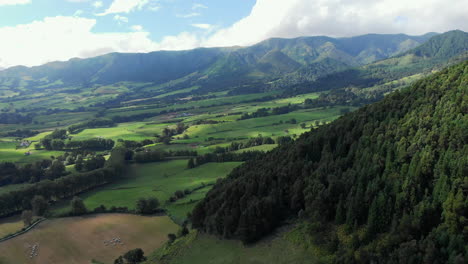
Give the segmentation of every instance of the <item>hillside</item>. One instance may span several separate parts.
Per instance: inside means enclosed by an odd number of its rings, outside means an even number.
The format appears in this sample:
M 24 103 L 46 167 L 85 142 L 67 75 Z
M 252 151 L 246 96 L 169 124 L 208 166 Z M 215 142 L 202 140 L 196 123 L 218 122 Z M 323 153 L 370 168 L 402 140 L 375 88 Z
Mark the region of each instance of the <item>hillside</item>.
M 468 58 L 468 33 L 458 30 L 453 30 L 440 35 L 436 35 L 417 47 L 388 58 L 377 61 L 358 67 L 342 69 L 324 76 L 318 78 L 305 72 L 298 72 L 288 76 L 288 82 L 295 84 L 286 92 L 291 93 L 302 93 L 321 90 L 356 88 L 361 89 L 358 91 L 354 91 L 354 94 L 366 97 L 378 95 L 376 99 L 381 99 L 380 96 L 397 88 L 400 88 L 408 84 L 407 78 L 417 79 L 436 71 L 460 62 Z M 283 86 L 281 82 L 278 86 Z
M 324 245 L 337 263 L 421 263 L 461 263 L 466 262 L 468 238 L 467 228 L 468 200 L 468 152 L 466 132 L 468 125 L 468 62 L 466 61 L 420 81 L 408 88 L 388 96 L 382 101 L 365 107 L 341 118 L 330 124 L 303 134 L 295 142 L 278 148 L 234 170 L 228 178 L 218 183 L 196 207 L 191 217 L 194 228 L 226 238 L 237 238 L 247 243 L 255 241 L 268 234 L 285 220 L 298 217 L 303 223 L 303 237 L 315 244 Z
M 420 36 L 399 35 L 369 35 L 350 38 L 336 39 L 325 37 L 306 37 L 295 39 L 273 39 L 265 41 L 251 47 L 239 48 L 220 48 L 198 49 L 186 51 L 161 51 L 142 54 L 130 54 L 113 53 L 89 59 L 74 59 L 64 62 L 53 62 L 40 66 L 29 68 L 20 66 L 7 69 L 0 73 L 0 85 L 9 87 L 20 86 L 32 88 L 52 83 L 54 88 L 70 85 L 111 84 L 125 81 L 144 82 L 151 82 L 159 84 L 185 77 L 192 74 L 202 77 L 206 74 L 214 78 L 220 77 L 227 78 L 232 75 L 242 73 L 246 79 L 253 70 L 260 77 L 273 77 L 280 73 L 286 73 L 296 70 L 300 65 L 305 66 L 329 58 L 342 62 L 349 66 L 361 65 L 394 55 L 408 50 L 421 44 L 428 40 L 431 34 Z M 270 68 L 277 69 L 273 72 Z

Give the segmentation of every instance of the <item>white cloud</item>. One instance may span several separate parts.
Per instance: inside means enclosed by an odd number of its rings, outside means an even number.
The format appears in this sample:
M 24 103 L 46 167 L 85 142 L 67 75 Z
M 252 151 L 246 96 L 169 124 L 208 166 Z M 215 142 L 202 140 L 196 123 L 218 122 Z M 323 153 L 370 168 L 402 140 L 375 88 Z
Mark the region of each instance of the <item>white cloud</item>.
M 127 17 L 119 15 L 116 15 L 112 18 L 115 20 L 119 22 L 119 24 L 122 23 L 128 23 L 128 21 L 129 21 Z
M 96 19 L 91 19 L 79 17 L 67 17 L 59 16 L 57 17 L 48 17 L 43 20 L 13 27 L 0 27 L 0 36 L 10 41 L 0 43 L 0 67 L 8 67 L 16 65 L 24 65 L 28 66 L 39 65 L 48 62 L 58 60 L 67 60 L 74 57 L 89 57 L 96 56 L 111 52 L 146 52 L 165 48 L 149 39 L 149 32 L 109 33 L 94 33 L 92 30 L 96 23 Z
M 160 5 L 156 3 L 153 4 L 147 8 L 152 11 L 157 11 L 161 9 L 161 5 Z
M 105 33 L 95 33 L 91 31 L 96 24 L 96 19 L 92 19 L 80 17 L 70 17 L 59 16 L 47 18 L 27 24 L 18 25 L 13 27 L 0 27 L 0 36 L 9 42 L 0 42 L 0 69 L 17 65 L 34 66 L 57 60 L 64 61 L 74 57 L 85 58 L 97 56 L 113 52 L 147 52 L 159 50 L 178 50 L 191 49 L 202 44 L 200 39 L 197 35 L 187 32 L 182 32 L 174 36 L 166 36 L 159 42 L 155 42 L 150 39 L 150 33 L 145 31 L 141 25 L 135 25 L 130 28 L 135 32 Z
M 415 0 L 411 1 L 403 0 L 313 0 L 257 0 L 250 14 L 230 27 L 220 30 L 203 44 L 208 46 L 245 45 L 252 44 L 270 37 L 294 37 L 306 35 L 351 36 L 369 33 L 396 33 L 419 34 L 430 32 L 443 32 L 454 29 L 468 30 L 468 20 L 466 14 L 466 8 L 468 4 L 468 0 Z
M 132 28 L 131 29 L 134 31 L 138 31 L 136 32 L 143 31 L 143 27 L 140 25 L 134 25 L 130 27 Z
M 0 0 L 0 6 L 11 5 L 22 5 L 31 3 L 31 0 Z
M 183 14 L 177 14 L 176 17 L 183 18 L 189 18 L 194 17 L 202 15 L 201 14 L 197 12 L 191 12 L 193 13 Z
M 79 16 L 83 14 L 85 12 L 82 10 L 78 10 L 74 12 L 73 16 Z
M 202 29 L 209 29 L 213 28 L 213 25 L 209 24 L 191 24 L 191 26 Z
M 9 39 L 0 43 L 0 68 L 20 64 L 29 66 L 36 65 L 55 60 L 66 60 L 73 57 L 90 57 L 112 52 L 145 52 L 159 50 L 181 50 L 199 47 L 245 45 L 253 44 L 270 37 L 293 37 L 309 35 L 349 36 L 370 33 L 396 33 L 421 34 L 433 31 L 442 32 L 454 29 L 468 30 L 468 20 L 465 13 L 468 0 L 383 0 L 379 1 L 369 0 L 258 0 L 249 15 L 228 27 L 219 29 L 207 24 L 193 24 L 192 26 L 208 30 L 194 30 L 195 33 L 183 32 L 173 36 L 167 36 L 158 42 L 151 41 L 149 32 L 139 25 L 130 26 L 133 32 L 109 33 L 96 33 L 92 32 L 97 20 L 78 17 L 52 17 L 30 23 L 13 27 L 0 27 L 0 39 Z M 137 5 L 127 10 L 133 10 L 141 8 Z M 112 6 L 106 12 L 121 10 L 116 8 L 109 11 Z M 132 2 L 143 2 L 136 0 Z
M 195 3 L 192 5 L 192 9 L 194 10 L 199 9 L 205 9 L 209 8 L 205 5 L 200 3 Z
M 110 14 L 119 13 L 128 13 L 134 10 L 140 10 L 146 5 L 149 3 L 149 0 L 114 0 L 108 9 L 104 12 L 98 15 L 102 16 Z
M 101 1 L 96 1 L 92 3 L 92 6 L 97 9 L 98 8 L 102 7 L 103 6 L 103 2 Z

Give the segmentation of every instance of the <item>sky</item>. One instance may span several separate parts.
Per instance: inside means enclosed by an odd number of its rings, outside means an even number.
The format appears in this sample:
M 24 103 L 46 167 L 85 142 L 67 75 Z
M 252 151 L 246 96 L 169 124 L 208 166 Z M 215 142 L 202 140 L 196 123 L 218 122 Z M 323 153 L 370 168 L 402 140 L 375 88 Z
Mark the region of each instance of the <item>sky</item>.
M 34 66 L 57 60 L 64 61 L 74 57 L 83 58 L 96 56 L 112 52 L 147 52 L 161 50 L 182 50 L 200 47 L 239 46 L 251 45 L 272 37 L 291 38 L 301 36 L 310 36 L 323 35 L 335 37 L 346 37 L 372 33 L 391 34 L 400 33 L 419 35 L 429 32 L 444 32 L 456 29 L 468 31 L 468 0 L 270 0 L 0 0 L 0 69 L 18 65 Z

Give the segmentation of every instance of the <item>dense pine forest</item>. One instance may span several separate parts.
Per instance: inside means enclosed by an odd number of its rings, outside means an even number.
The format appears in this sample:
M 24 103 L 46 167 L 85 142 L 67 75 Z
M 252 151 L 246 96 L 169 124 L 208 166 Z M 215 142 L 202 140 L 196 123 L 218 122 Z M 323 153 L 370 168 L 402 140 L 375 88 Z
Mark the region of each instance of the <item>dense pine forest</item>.
M 381 101 L 344 116 L 331 124 L 317 128 L 300 136 L 296 141 L 283 145 L 263 156 L 256 158 L 235 169 L 226 180 L 219 181 L 202 202 L 197 205 L 191 217 L 194 228 L 226 238 L 238 238 L 247 243 L 259 240 L 287 220 L 299 219 L 311 237 L 316 237 L 315 242 L 326 244 L 336 263 L 465 263 L 468 253 L 468 132 L 468 62 L 466 61 L 417 82 L 410 87 L 393 93 Z M 350 239 L 346 240 L 339 238 L 338 230 L 342 228 Z

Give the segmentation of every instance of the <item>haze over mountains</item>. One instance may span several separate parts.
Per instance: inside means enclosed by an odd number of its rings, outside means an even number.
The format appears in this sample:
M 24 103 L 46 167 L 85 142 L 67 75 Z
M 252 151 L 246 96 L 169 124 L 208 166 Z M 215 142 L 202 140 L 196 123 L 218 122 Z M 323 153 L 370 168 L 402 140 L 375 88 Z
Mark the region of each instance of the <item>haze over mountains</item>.
M 40 66 L 28 68 L 21 66 L 9 68 L 0 74 L 3 81 L 8 78 L 32 78 L 36 80 L 46 78 L 50 82 L 60 80 L 68 84 L 75 84 L 89 81 L 103 84 L 124 81 L 149 81 L 158 83 L 179 78 L 195 73 L 212 75 L 216 76 L 249 72 L 249 77 L 266 77 L 272 75 L 292 72 L 302 67 L 328 59 L 345 66 L 357 66 L 366 64 L 410 50 L 427 41 L 434 33 L 429 33 L 421 36 L 410 36 L 402 34 L 394 35 L 383 35 L 373 34 L 349 38 L 311 37 L 304 37 L 293 39 L 270 39 L 250 47 L 212 48 L 205 48 L 186 51 L 162 51 L 139 54 L 131 54 L 113 53 L 89 59 L 72 59 L 66 62 L 53 62 Z

